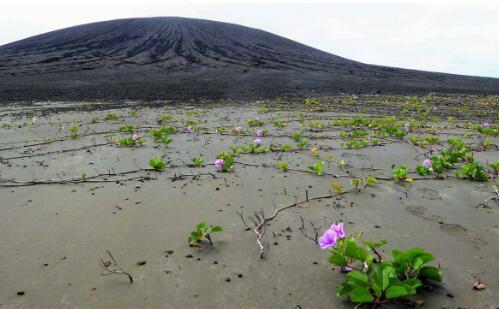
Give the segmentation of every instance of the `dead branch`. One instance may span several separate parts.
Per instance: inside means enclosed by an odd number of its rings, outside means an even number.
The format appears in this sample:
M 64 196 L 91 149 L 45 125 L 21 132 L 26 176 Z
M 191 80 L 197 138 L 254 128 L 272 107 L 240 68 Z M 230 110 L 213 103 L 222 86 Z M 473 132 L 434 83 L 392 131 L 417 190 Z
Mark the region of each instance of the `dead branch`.
M 120 267 L 111 253 L 110 250 L 106 250 L 106 252 L 110 258 L 112 260 L 108 261 L 104 261 L 103 259 L 100 259 L 101 264 L 101 268 L 106 272 L 101 274 L 102 275 L 111 275 L 115 274 L 120 275 L 126 275 L 131 283 L 133 283 L 133 278 L 131 274 L 125 271 Z

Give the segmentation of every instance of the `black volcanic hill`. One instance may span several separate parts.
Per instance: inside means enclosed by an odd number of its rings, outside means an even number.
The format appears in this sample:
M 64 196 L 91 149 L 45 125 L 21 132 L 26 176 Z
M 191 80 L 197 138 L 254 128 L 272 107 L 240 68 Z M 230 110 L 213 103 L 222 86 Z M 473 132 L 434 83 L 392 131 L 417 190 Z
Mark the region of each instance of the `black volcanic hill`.
M 116 99 L 126 98 L 135 99 L 187 98 L 200 97 L 232 97 L 237 98 L 285 95 L 330 94 L 335 92 L 388 93 L 454 92 L 473 93 L 499 93 L 499 79 L 472 77 L 393 68 L 363 64 L 321 51 L 267 32 L 237 25 L 204 20 L 172 17 L 157 17 L 114 20 L 77 26 L 51 32 L 0 46 L 0 100 L 65 99 L 89 99 L 93 98 Z

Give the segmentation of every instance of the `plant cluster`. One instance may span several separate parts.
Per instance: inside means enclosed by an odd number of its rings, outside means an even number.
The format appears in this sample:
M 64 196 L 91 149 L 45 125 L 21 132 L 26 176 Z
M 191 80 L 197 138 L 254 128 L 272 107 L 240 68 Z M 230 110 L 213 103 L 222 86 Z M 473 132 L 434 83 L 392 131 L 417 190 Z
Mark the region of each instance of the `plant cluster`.
M 155 170 L 161 170 L 165 168 L 166 167 L 166 163 L 160 158 L 162 157 L 155 157 L 149 161 L 149 165 Z
M 107 120 L 118 120 L 119 118 L 119 116 L 117 114 L 113 113 L 107 113 L 104 119 Z
M 216 158 L 215 165 L 216 170 L 226 173 L 232 171 L 234 167 L 234 158 L 235 158 L 234 154 L 229 153 L 225 152 L 221 151 L 223 152 L 219 152 Z
M 167 145 L 172 142 L 172 140 L 168 135 L 168 134 L 173 133 L 175 133 L 177 129 L 174 127 L 168 126 L 149 131 L 149 134 L 153 137 L 153 141 L 156 142 L 161 141 L 166 145 Z
M 434 260 L 433 255 L 420 248 L 411 248 L 405 251 L 392 250 L 392 260 L 384 261 L 379 253 L 378 249 L 386 245 L 387 241 L 383 240 L 376 242 L 366 240 L 361 242 L 361 233 L 353 235 L 346 235 L 342 224 L 334 224 L 320 237 L 319 242 L 321 249 L 330 251 L 331 255 L 329 259 L 330 263 L 339 267 L 343 273 L 347 273 L 345 282 L 338 286 L 336 292 L 337 296 L 347 296 L 353 303 L 365 303 L 380 304 L 417 294 L 419 289 L 426 280 L 442 281 L 442 275 L 439 268 L 427 264 Z
M 216 225 L 208 225 L 204 222 L 200 222 L 196 227 L 194 231 L 192 231 L 188 237 L 188 242 L 189 246 L 195 246 L 204 238 L 208 239 L 211 246 L 213 244 L 212 242 L 212 238 L 211 234 L 213 233 L 222 232 L 223 230 L 224 229 L 220 226 Z
M 78 136 L 78 126 L 74 125 L 70 128 L 71 133 L 70 134 L 70 138 L 74 139 L 78 138 L 79 134 Z
M 323 175 L 324 163 L 324 161 L 318 161 L 313 164 L 313 165 L 308 167 L 309 169 L 313 171 L 316 175 L 321 176 Z
M 265 125 L 265 122 L 263 121 L 258 118 L 250 118 L 246 120 L 248 121 L 247 122 L 248 126 L 253 127 L 261 127 Z
M 135 134 L 133 134 L 132 137 L 126 137 L 118 140 L 118 144 L 122 146 L 142 146 L 146 141 L 146 139 L 144 138 L 139 137 Z

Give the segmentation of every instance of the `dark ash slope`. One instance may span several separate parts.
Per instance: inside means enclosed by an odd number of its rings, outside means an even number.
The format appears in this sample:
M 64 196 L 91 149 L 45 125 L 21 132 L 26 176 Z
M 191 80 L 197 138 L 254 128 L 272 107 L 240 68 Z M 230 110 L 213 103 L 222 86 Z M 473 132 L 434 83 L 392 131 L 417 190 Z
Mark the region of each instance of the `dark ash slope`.
M 51 32 L 0 46 L 0 101 L 43 99 L 159 99 L 163 98 L 224 97 L 244 98 L 283 95 L 329 94 L 336 92 L 366 92 L 413 93 L 428 92 L 499 93 L 499 79 L 473 77 L 399 69 L 364 64 L 339 57 L 263 31 L 232 24 L 204 20 L 170 17 L 123 19 L 82 25 Z

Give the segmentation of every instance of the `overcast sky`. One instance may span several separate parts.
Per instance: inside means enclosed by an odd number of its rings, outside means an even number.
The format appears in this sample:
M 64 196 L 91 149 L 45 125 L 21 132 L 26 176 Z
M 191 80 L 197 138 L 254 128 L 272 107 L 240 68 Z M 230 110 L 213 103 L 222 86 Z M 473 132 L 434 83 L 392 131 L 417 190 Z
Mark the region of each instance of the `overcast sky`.
M 166 0 L 75 0 L 55 1 L 33 0 L 0 0 L 0 45 L 45 32 L 79 24 L 126 17 L 167 16 L 179 16 L 201 18 L 235 23 L 268 31 L 337 55 L 367 63 L 416 69 L 482 76 L 499 77 L 499 4 L 493 4 L 362 4 L 258 4 L 176 3 Z

